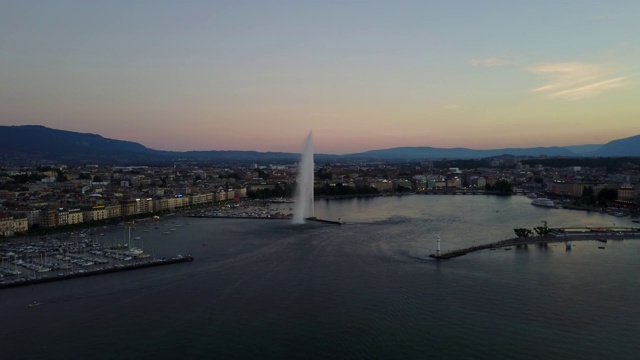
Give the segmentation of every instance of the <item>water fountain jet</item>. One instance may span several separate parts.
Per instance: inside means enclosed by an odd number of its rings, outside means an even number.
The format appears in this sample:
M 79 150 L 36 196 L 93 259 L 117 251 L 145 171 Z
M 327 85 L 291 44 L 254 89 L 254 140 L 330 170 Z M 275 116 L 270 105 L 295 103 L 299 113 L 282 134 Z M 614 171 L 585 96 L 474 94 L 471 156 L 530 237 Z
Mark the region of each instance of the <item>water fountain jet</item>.
M 296 203 L 295 204 L 292 222 L 295 224 L 301 224 L 305 223 L 305 219 L 314 217 L 314 171 L 313 148 L 313 142 L 312 133 L 310 132 L 306 140 L 306 143 L 300 161 L 296 183 L 295 196 Z

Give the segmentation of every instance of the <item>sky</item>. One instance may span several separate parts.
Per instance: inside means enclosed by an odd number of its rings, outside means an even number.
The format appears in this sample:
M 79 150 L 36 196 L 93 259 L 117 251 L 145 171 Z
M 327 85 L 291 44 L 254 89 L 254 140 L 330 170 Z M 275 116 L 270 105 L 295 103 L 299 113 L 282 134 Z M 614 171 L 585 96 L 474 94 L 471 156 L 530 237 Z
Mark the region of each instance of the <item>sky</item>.
M 99 134 L 105 137 L 133 141 L 158 150 L 244 150 L 301 152 L 307 134 L 312 130 L 316 153 L 342 154 L 404 146 L 461 147 L 477 149 L 598 144 L 640 134 L 640 1 L 544 1 L 432 1 L 234 0 L 230 1 L 6 0 L 0 1 L 0 125 L 41 125 L 58 129 Z

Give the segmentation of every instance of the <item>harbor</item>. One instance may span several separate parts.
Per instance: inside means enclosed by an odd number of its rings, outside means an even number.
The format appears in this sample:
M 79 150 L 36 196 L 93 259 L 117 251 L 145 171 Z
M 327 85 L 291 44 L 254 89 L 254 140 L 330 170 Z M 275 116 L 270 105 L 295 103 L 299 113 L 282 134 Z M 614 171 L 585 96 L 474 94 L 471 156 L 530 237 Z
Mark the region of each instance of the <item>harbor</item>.
M 86 229 L 76 232 L 43 237 L 18 239 L 14 241 L 0 244 L 0 289 L 11 287 L 44 283 L 69 279 L 188 262 L 194 259 L 191 255 L 181 255 L 166 249 L 168 239 L 162 235 L 174 234 L 187 222 L 179 220 L 172 221 L 120 224 L 112 228 L 105 227 Z M 143 237 L 147 238 L 146 247 Z

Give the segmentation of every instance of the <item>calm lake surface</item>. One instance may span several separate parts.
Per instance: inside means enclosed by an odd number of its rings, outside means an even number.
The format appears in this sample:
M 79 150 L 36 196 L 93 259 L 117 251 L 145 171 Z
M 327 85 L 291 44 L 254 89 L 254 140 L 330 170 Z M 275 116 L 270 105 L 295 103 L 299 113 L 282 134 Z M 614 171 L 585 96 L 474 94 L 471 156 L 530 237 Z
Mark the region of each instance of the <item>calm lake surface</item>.
M 312 223 L 294 226 L 288 220 L 216 219 L 178 218 L 135 230 L 133 235 L 142 237 L 144 249 L 158 256 L 192 254 L 195 262 L 9 289 L 0 290 L 0 359 L 174 359 L 178 358 L 251 359 L 637 359 L 640 355 L 640 240 L 608 241 L 603 251 L 597 242 L 575 242 L 570 252 L 561 244 L 479 252 L 446 261 L 431 260 L 439 234 L 444 250 L 514 237 L 513 228 L 540 226 L 543 220 L 551 227 L 592 226 L 639 226 L 626 219 L 600 214 L 534 207 L 526 197 L 433 195 L 316 201 L 316 217 L 348 222 L 341 226 Z M 110 229 L 100 241 L 115 241 L 124 237 L 123 229 Z M 36 299 L 43 305 L 31 308 L 25 306 Z M 176 229 L 165 236 L 162 232 L 170 228 Z

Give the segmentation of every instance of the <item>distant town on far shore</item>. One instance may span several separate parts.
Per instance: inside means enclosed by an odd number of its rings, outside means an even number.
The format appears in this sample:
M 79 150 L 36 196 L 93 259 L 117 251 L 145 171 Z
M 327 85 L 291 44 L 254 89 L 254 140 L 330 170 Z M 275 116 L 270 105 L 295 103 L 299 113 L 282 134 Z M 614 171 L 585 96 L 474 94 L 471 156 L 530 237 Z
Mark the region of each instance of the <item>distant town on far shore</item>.
M 248 201 L 290 201 L 296 184 L 297 162 L 285 164 L 251 163 L 207 165 L 181 161 L 165 166 L 47 165 L 39 166 L 0 166 L 0 236 L 6 237 L 28 233 L 36 234 L 143 218 L 180 211 L 193 211 L 202 207 L 227 208 L 241 206 Z M 421 194 L 464 195 L 522 195 L 549 198 L 555 206 L 578 210 L 607 212 L 613 216 L 638 216 L 640 207 L 640 158 L 531 158 L 506 155 L 486 159 L 389 162 L 369 162 L 361 161 L 316 163 L 314 171 L 314 192 L 316 197 L 336 197 Z

